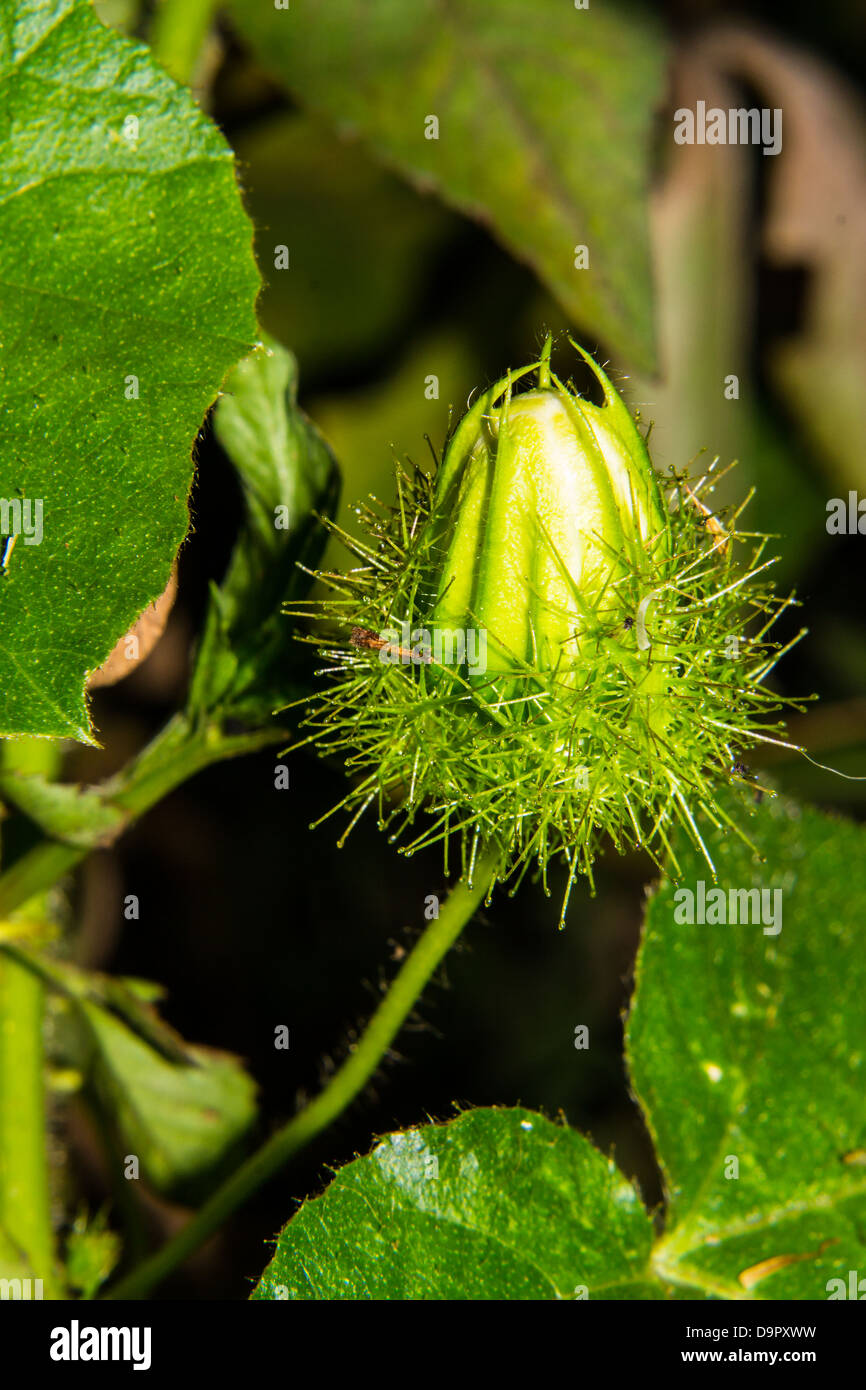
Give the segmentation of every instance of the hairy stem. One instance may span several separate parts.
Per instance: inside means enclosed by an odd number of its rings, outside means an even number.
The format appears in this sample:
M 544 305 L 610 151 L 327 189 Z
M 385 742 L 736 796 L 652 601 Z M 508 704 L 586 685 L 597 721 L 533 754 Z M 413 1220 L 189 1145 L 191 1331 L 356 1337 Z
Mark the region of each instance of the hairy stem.
M 462 879 L 451 892 L 438 917 L 431 921 L 397 975 L 357 1045 L 323 1091 L 303 1110 L 278 1131 L 227 1180 L 178 1235 L 116 1285 L 105 1296 L 115 1299 L 133 1299 L 145 1295 L 188 1257 L 295 1154 L 321 1132 L 351 1103 L 374 1073 L 428 981 L 491 887 L 497 861 L 492 855 L 477 864 L 472 884 Z

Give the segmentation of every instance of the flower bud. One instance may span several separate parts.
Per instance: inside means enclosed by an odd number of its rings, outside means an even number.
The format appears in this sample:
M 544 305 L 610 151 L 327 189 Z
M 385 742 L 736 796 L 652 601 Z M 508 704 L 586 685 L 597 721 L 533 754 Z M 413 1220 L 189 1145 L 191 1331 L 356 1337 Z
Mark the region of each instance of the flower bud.
M 546 887 L 549 861 L 561 856 L 569 870 L 562 912 L 577 872 L 592 878 L 593 858 L 605 838 L 621 851 L 643 847 L 661 864 L 670 848 L 669 828 L 678 821 L 705 853 L 699 818 L 740 829 L 717 794 L 723 785 L 748 782 L 740 755 L 759 741 L 779 742 L 785 726 L 764 719 L 780 703 L 764 683 L 780 653 L 766 635 L 777 613 L 786 605 L 763 580 L 765 539 L 725 528 L 705 501 L 713 486 L 712 470 L 692 486 L 675 473 L 663 487 L 651 464 L 644 438 L 609 379 L 579 348 L 603 388 L 604 404 L 589 403 L 553 375 L 548 341 L 540 360 L 503 378 L 475 403 L 453 432 L 434 476 L 397 466 L 398 503 L 389 513 L 366 508 L 367 542 L 339 533 L 358 563 L 347 575 L 318 575 L 338 596 L 317 605 L 318 614 L 348 634 L 340 640 L 313 638 L 336 667 L 325 695 L 309 698 L 305 741 L 343 758 L 354 783 L 341 805 L 355 811 L 348 829 L 373 802 L 397 841 L 425 817 L 404 853 L 441 841 L 447 857 L 455 841 L 468 877 L 481 850 L 515 886 L 534 862 Z M 733 551 L 749 544 L 753 552 L 740 562 Z M 536 385 L 516 390 L 534 372 Z
M 489 391 L 472 407 L 450 442 L 436 484 L 429 538 L 437 572 L 437 593 L 432 618 L 437 625 L 457 630 L 478 627 L 486 632 L 489 675 L 558 671 L 561 680 L 570 681 L 584 644 L 597 636 L 600 624 L 611 636 L 634 607 L 629 595 L 630 579 L 655 566 L 668 545 L 668 516 L 642 435 L 605 375 L 596 367 L 606 401 L 600 408 L 553 380 L 546 354 L 539 369 L 540 387 L 514 396 L 512 387 L 520 375 L 510 376 Z

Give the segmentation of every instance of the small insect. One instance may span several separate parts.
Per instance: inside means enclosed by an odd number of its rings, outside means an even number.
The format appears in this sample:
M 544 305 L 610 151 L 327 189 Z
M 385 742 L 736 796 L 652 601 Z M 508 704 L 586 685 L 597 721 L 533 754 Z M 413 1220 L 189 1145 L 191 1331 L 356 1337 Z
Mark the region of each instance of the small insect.
M 352 628 L 350 635 L 350 644 L 357 648 L 378 651 L 386 648 L 398 661 L 410 662 L 414 660 L 421 660 L 428 663 L 432 661 L 432 656 L 427 653 L 421 653 L 417 656 L 413 656 L 413 652 L 396 644 L 387 642 L 371 630 L 357 626 Z
M 761 805 L 764 799 L 765 793 L 764 789 L 759 785 L 755 785 L 756 780 L 754 775 L 749 773 L 748 769 L 742 764 L 743 769 L 739 775 L 748 777 L 753 788 L 753 798 L 755 805 Z M 736 768 L 731 770 L 736 771 Z
M 385 646 L 385 642 L 372 631 L 355 625 L 350 632 L 350 642 L 352 646 L 361 649 L 378 650 Z
M 630 631 L 634 626 L 634 619 L 631 617 L 627 617 L 623 623 L 623 627 L 625 631 Z
M 725 552 L 730 540 L 729 534 L 710 510 L 690 488 L 684 481 L 683 485 L 689 498 L 704 516 L 706 529 L 717 538 L 713 550 L 719 549 Z
M 750 769 L 747 764 L 741 761 L 737 761 L 732 764 L 730 771 L 732 776 L 746 779 L 753 778 Z M 764 797 L 764 790 L 758 786 L 754 788 L 754 801 L 756 805 L 760 805 L 763 801 Z

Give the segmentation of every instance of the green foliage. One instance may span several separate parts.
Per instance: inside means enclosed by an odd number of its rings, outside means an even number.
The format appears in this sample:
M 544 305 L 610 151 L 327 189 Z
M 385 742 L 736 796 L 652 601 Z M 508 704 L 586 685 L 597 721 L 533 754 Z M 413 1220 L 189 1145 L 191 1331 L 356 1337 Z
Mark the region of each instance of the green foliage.
M 99 1099 L 122 1137 L 126 1153 L 137 1155 L 143 1176 L 159 1191 L 183 1193 L 191 1182 L 217 1170 L 225 1158 L 234 1151 L 255 1117 L 255 1086 L 236 1058 L 204 1048 L 186 1048 L 186 1062 L 170 1061 L 145 1042 L 112 1013 L 84 999 L 79 1005 L 94 1047 L 90 1070 Z
M 121 1250 L 120 1238 L 108 1225 L 106 1211 L 101 1211 L 89 1218 L 85 1210 L 81 1210 L 76 1217 L 66 1242 L 65 1263 L 67 1282 L 81 1298 L 90 1299 L 110 1275 L 119 1261 Z
M 297 365 L 294 357 L 269 338 L 264 348 L 244 359 L 230 374 L 215 414 L 215 433 L 240 473 L 247 514 L 223 585 L 211 585 L 211 600 L 189 699 L 189 711 L 193 716 L 218 708 L 221 714 L 254 725 L 267 719 L 277 705 L 284 704 L 296 678 L 297 650 L 290 627 L 281 616 L 281 604 L 304 593 L 310 580 L 300 567 L 317 563 L 326 534 L 314 511 L 328 516 L 336 506 L 340 479 L 333 455 L 318 430 L 297 407 Z
M 8 953 L 20 977 L 41 981 L 64 1002 L 56 1017 L 54 1062 L 79 1073 L 123 1151 L 139 1157 L 142 1174 L 154 1188 L 180 1196 L 222 1171 L 228 1158 L 233 1157 L 256 1115 L 256 1086 L 236 1057 L 189 1044 L 164 1022 L 152 1004 L 164 992 L 150 981 L 109 977 L 54 958 L 47 950 L 38 953 L 9 943 L 0 955 L 1 968 Z
M 778 798 L 755 806 L 746 829 L 761 849 L 760 865 L 735 835 L 713 840 L 712 851 L 721 887 L 779 891 L 781 931 L 772 936 L 759 925 L 678 925 L 674 919 L 674 884 L 665 884 L 650 902 L 628 1033 L 628 1059 L 633 1082 L 657 1148 L 668 1197 L 666 1233 L 653 1258 L 660 1277 L 696 1291 L 730 1297 L 743 1293 L 739 1275 L 766 1260 L 783 1257 L 752 1289 L 753 1296 L 784 1299 L 825 1297 L 826 1280 L 866 1266 L 866 1021 L 863 1004 L 866 992 L 862 905 L 866 891 L 866 830 Z M 695 889 L 698 879 L 712 883 L 699 855 L 684 849 L 681 885 Z M 725 1178 L 728 1155 L 738 1158 L 739 1177 Z
M 736 834 L 715 833 L 708 840 L 721 887 L 782 894 L 781 931 L 765 933 L 771 917 L 732 924 L 681 924 L 674 919 L 676 885 L 667 881 L 650 902 L 638 963 L 635 997 L 628 1028 L 628 1056 L 635 1090 L 657 1149 L 667 1196 L 664 1231 L 652 1246 L 650 1221 L 625 1178 L 581 1137 L 524 1110 L 470 1112 L 449 1123 L 396 1134 L 338 1172 L 324 1195 L 305 1204 L 283 1230 L 254 1298 L 563 1298 L 584 1284 L 590 1297 L 647 1297 L 823 1299 L 829 1282 L 866 1263 L 866 1108 L 862 1099 L 866 1044 L 862 1007 L 866 975 L 858 906 L 866 890 L 866 831 L 779 799 L 753 807 L 748 829 L 766 857 L 759 862 Z M 709 878 L 705 859 L 680 833 L 681 888 Z
M 652 115 L 663 93 L 665 47 L 657 25 L 644 11 L 596 4 L 581 12 L 556 0 L 535 0 L 530 17 L 522 0 L 489 5 L 476 0 L 460 0 L 444 9 L 433 0 L 388 0 L 371 9 L 359 0 L 329 0 L 327 5 L 308 3 L 287 13 L 238 1 L 232 8 L 236 22 L 292 92 L 347 133 L 358 133 L 377 155 L 397 167 L 425 191 L 435 190 L 457 208 L 488 223 L 518 258 L 529 262 L 586 335 L 597 335 L 636 366 L 649 367 L 653 360 L 646 200 Z M 575 269 L 575 246 L 590 245 L 589 267 Z M 425 138 L 431 115 L 438 119 L 438 138 Z
M 107 804 L 101 796 L 91 789 L 77 785 L 53 783 L 39 774 L 25 775 L 14 772 L 1 772 L 0 777 L 0 795 L 7 804 L 15 806 L 52 837 L 70 845 L 90 848 L 110 842 L 124 826 L 124 817 L 119 810 Z
M 37 500 L 42 507 L 42 543 L 29 545 L 20 533 L 0 573 L 0 734 L 35 733 L 94 742 L 84 698 L 84 679 L 164 586 L 188 521 L 186 501 L 191 479 L 190 445 L 226 371 L 257 336 L 253 308 L 258 279 L 251 254 L 250 231 L 235 185 L 231 150 L 185 90 L 174 85 L 143 47 L 104 29 L 86 0 L 36 7 L 21 0 L 4 0 L 0 55 L 4 99 L 0 127 L 0 335 L 5 407 L 0 425 L 0 495 L 9 502 L 30 504 L 34 538 Z
M 238 28 L 262 56 L 218 41 L 209 4 L 0 0 L 0 820 L 0 1276 L 44 1280 L 45 1297 L 96 1297 L 122 1257 L 121 1223 L 135 1245 L 136 1186 L 122 1179 L 131 1154 L 154 1192 L 202 1206 L 178 1236 L 126 1274 L 114 1291 L 147 1293 L 367 1085 L 432 973 L 493 884 L 567 858 L 567 893 L 602 845 L 648 848 L 670 875 L 649 897 L 626 1040 L 630 1087 L 655 1151 L 663 1207 L 652 1212 L 615 1160 L 572 1129 L 526 1109 L 480 1109 L 384 1137 L 287 1222 L 254 1299 L 826 1299 L 830 1281 L 866 1267 L 866 980 L 858 912 L 866 887 L 864 831 L 781 799 L 754 799 L 758 779 L 739 761 L 761 739 L 793 750 L 766 681 L 780 652 L 766 635 L 784 604 L 764 580 L 766 530 L 785 534 L 785 587 L 826 544 L 819 453 L 837 492 L 862 478 L 862 294 L 856 285 L 863 116 L 829 73 L 766 36 L 738 33 L 683 46 L 668 89 L 667 45 L 653 7 L 616 0 L 579 10 L 567 0 L 301 0 L 288 10 L 231 0 Z M 256 1115 L 256 1086 L 238 1058 L 187 1043 L 156 1010 L 162 987 L 85 969 L 97 930 L 67 934 L 63 876 L 197 770 L 292 737 L 273 711 L 306 703 L 310 741 L 347 762 L 350 827 L 369 804 L 410 851 L 456 834 L 465 875 L 409 953 L 367 1029 L 329 1085 L 243 1163 Z M 163 587 L 187 528 L 192 442 L 216 396 L 215 434 L 240 479 L 237 540 L 224 580 L 211 586 L 186 704 L 136 757 L 99 786 L 64 780 L 62 738 L 93 744 L 86 679 Z M 655 422 L 654 455 L 668 482 L 635 534 L 616 513 L 547 438 L 527 463 L 500 399 L 482 389 L 464 445 L 434 478 L 398 464 L 395 512 L 379 480 L 388 450 L 441 439 L 449 410 L 568 321 L 633 374 L 627 397 Z M 786 111 L 785 180 L 745 149 L 675 148 L 659 116 L 699 92 L 724 106 L 729 77 Z M 488 685 L 460 669 L 380 662 L 375 632 L 406 622 L 434 629 L 477 621 L 499 649 Z M 329 544 L 347 541 L 360 568 L 338 577 L 323 555 L 340 488 L 332 450 L 298 405 L 297 359 L 257 327 L 252 234 L 219 125 L 234 132 L 265 288 L 257 320 L 293 347 L 320 400 L 309 408 L 349 463 L 350 501 L 373 489 L 387 504 L 341 515 Z M 80 1090 L 121 1200 L 90 1215 L 58 1178 L 64 1098 Z M 839 699 L 860 691 L 865 660 L 854 611 L 818 612 L 810 655 Z M 616 985 L 594 994 L 592 1061 L 570 1094 L 568 1030 L 542 1095 L 565 1105 L 621 1066 L 599 1029 Z M 284 614 L 302 614 L 317 566 L 337 595 L 322 610 L 330 699 L 311 698 L 311 661 Z M 851 700 L 792 735 L 812 747 L 848 739 L 847 769 L 862 772 L 862 714 Z M 686 488 L 683 471 L 704 444 L 759 485 L 746 533 L 723 470 Z M 629 892 L 626 867 L 592 908 L 608 936 L 584 946 L 592 967 L 615 960 Z M 756 894 L 763 920 L 684 921 L 683 896 L 698 896 Z M 635 505 L 646 451 L 618 397 L 625 437 L 601 452 Z M 371 904 L 393 900 L 392 886 L 355 856 L 346 875 Z M 523 1070 L 501 1061 L 506 1095 L 533 1075 L 525 1025 L 509 1041 Z M 597 443 L 614 396 L 579 411 Z M 298 101 L 275 116 L 268 68 Z M 502 973 L 475 968 L 491 1010 Z M 141 714 L 127 711 L 113 747 L 141 729 Z M 154 54 L 98 22 L 150 36 Z M 776 296 L 776 270 L 794 271 L 794 293 Z M 834 786 L 835 801 L 863 796 L 855 779 Z M 773 408 L 773 389 L 786 400 L 799 432 Z M 78 749 L 73 777 L 98 764 Z M 587 533 L 609 551 L 595 568 Z
M 644 1277 L 652 1234 L 650 1222 L 632 1185 L 579 1134 L 525 1110 L 479 1109 L 450 1122 L 385 1136 L 369 1156 L 344 1166 L 322 1196 L 306 1203 L 281 1234 L 275 1255 L 252 1296 L 256 1299 L 571 1299 L 581 1283 L 610 1298 L 653 1297 Z

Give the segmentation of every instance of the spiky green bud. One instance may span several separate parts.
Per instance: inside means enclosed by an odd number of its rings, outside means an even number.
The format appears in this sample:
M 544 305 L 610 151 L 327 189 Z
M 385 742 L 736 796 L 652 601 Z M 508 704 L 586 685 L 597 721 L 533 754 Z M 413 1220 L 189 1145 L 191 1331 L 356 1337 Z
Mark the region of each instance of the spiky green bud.
M 398 505 L 387 513 L 365 509 L 370 544 L 342 537 L 362 565 L 346 576 L 320 575 L 341 596 L 318 606 L 320 617 L 340 620 L 347 637 L 340 643 L 314 638 L 340 669 L 325 695 L 315 697 L 304 721 L 321 752 L 342 754 L 355 784 L 342 804 L 359 814 L 374 802 L 393 839 L 403 839 L 423 810 L 426 826 L 404 848 L 407 853 L 435 841 L 457 841 L 468 873 L 480 848 L 497 853 L 500 879 L 512 877 L 515 887 L 533 861 L 545 876 L 550 858 L 561 853 L 570 867 L 566 899 L 577 871 L 589 874 L 599 842 L 608 835 L 619 850 L 641 845 L 657 858 L 668 848 L 668 827 L 680 820 L 703 848 L 699 819 L 732 824 L 715 796 L 718 785 L 741 779 L 740 754 L 760 740 L 779 741 L 784 727 L 763 721 L 777 701 L 762 683 L 780 654 L 764 637 L 783 604 L 762 581 L 764 537 L 739 564 L 745 538 L 723 528 L 694 488 L 675 475 L 664 490 L 652 466 L 642 434 L 609 380 L 579 348 L 603 387 L 604 405 L 587 402 L 550 372 L 549 341 L 540 361 L 509 375 L 480 397 L 454 431 L 434 476 L 398 469 Z M 533 372 L 538 384 L 520 393 L 515 388 Z

